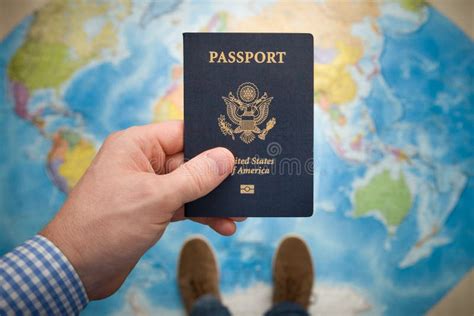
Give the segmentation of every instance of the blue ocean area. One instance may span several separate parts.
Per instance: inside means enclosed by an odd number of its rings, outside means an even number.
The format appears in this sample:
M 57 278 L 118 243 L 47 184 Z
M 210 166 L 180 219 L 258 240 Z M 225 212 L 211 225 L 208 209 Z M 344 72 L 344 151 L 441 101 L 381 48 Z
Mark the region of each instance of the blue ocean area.
M 142 28 L 134 23 L 125 28 L 124 38 L 127 42 L 127 56 L 116 63 L 110 61 L 106 61 L 82 71 L 73 79 L 65 92 L 64 101 L 72 111 L 80 114 L 86 123 L 85 131 L 101 141 L 110 133 L 135 125 L 141 125 L 150 123 L 153 111 L 152 107 L 156 101 L 156 96 L 163 92 L 169 84 L 171 69 L 177 62 L 169 53 L 168 48 L 158 41 L 151 43 L 142 41 Z M 153 45 L 153 50 L 148 49 L 148 45 Z
M 434 9 L 429 9 L 429 20 L 415 32 L 403 36 L 386 34 L 384 50 L 381 57 L 382 69 L 382 75 L 393 93 L 403 106 L 403 115 L 399 120 L 399 125 L 386 124 L 385 107 L 380 106 L 385 96 L 378 97 L 379 89 L 374 89 L 368 103 L 382 139 L 388 143 L 399 142 L 417 144 L 415 137 L 397 137 L 400 125 L 409 124 L 414 127 L 410 132 L 412 136 L 416 135 L 418 130 L 428 136 L 432 146 L 445 148 L 446 156 L 441 158 L 442 163 L 454 164 L 466 158 L 474 156 L 474 149 L 470 144 L 474 143 L 474 132 L 472 106 L 474 102 L 474 88 L 472 84 L 474 76 L 474 43 L 450 21 Z
M 354 218 L 351 198 L 355 181 L 364 178 L 369 169 L 384 158 L 386 153 L 375 149 L 367 164 L 344 160 L 331 146 L 321 125 L 315 125 L 315 212 L 311 218 L 251 218 L 241 224 L 235 237 L 223 238 L 207 227 L 188 221 L 171 224 L 159 243 L 147 252 L 120 290 L 108 299 L 89 304 L 83 315 L 123 313 L 132 293 L 140 293 L 152 307 L 178 310 L 182 308 L 176 280 L 176 269 L 180 246 L 192 234 L 203 234 L 215 248 L 221 267 L 221 288 L 225 296 L 261 283 L 270 286 L 272 281 L 272 258 L 279 241 L 284 235 L 296 233 L 306 240 L 311 249 L 316 269 L 316 282 L 336 288 L 350 288 L 372 305 L 367 314 L 401 315 L 423 315 L 463 278 L 474 267 L 474 213 L 471 208 L 474 203 L 474 123 L 474 42 L 448 19 L 432 8 L 427 8 L 427 20 L 413 32 L 393 32 L 394 19 L 381 22 L 384 46 L 379 60 L 381 71 L 372 81 L 370 94 L 358 106 L 366 106 L 377 130 L 370 141 L 376 138 L 383 144 L 402 149 L 419 148 L 426 143 L 433 150 L 413 157 L 413 165 L 422 164 L 427 170 L 411 170 L 415 176 L 426 176 L 426 182 L 437 190 L 436 202 L 448 205 L 449 192 L 442 192 L 438 178 L 457 167 L 467 179 L 458 201 L 438 233 L 450 241 L 433 249 L 432 253 L 405 267 L 399 266 L 419 238 L 418 210 L 422 203 L 419 197 L 414 198 L 410 211 L 392 234 L 381 220 L 371 216 Z M 173 67 L 181 63 L 157 34 L 145 36 L 158 30 L 155 19 L 185 4 L 167 1 L 165 7 L 150 6 L 150 11 L 139 19 L 124 22 L 120 35 L 124 42 L 120 52 L 121 57 L 95 61 L 75 74 L 56 98 L 50 90 L 33 95 L 30 106 L 59 100 L 70 115 L 55 115 L 57 108 L 46 108 L 44 115 L 56 118 L 45 128 L 48 133 L 63 127 L 78 131 L 100 144 L 109 133 L 135 125 L 150 123 L 153 117 L 153 107 L 170 86 Z M 66 197 L 53 183 L 47 168 L 47 157 L 53 143 L 33 125 L 15 114 L 12 97 L 8 89 L 7 66 L 15 52 L 23 42 L 31 21 L 31 17 L 22 22 L 0 45 L 0 178 L 0 256 L 34 235 L 54 216 Z
M 384 89 L 380 86 L 379 79 L 374 80 L 373 89 L 366 103 L 375 122 L 379 136 L 385 143 L 403 147 L 409 144 L 417 145 L 417 130 L 427 135 L 432 146 L 446 148 L 444 157 L 431 157 L 439 164 L 455 164 L 474 155 L 472 145 L 474 132 L 472 107 L 474 90 L 472 83 L 474 76 L 474 43 L 450 21 L 430 7 L 428 20 L 415 32 L 403 34 L 384 33 L 384 49 L 380 59 L 383 79 L 402 106 L 402 116 L 394 122 L 389 107 L 381 106 L 387 99 Z M 392 292 L 382 285 L 373 287 L 380 290 L 378 300 L 387 305 L 386 315 L 397 315 L 410 313 L 419 314 L 424 313 L 470 270 L 474 264 L 474 255 L 473 232 L 467 218 L 472 218 L 471 205 L 474 194 L 471 176 L 455 208 L 444 225 L 444 233 L 452 237 L 456 235 L 452 242 L 440 248 L 436 248 L 430 256 L 419 261 L 416 265 L 402 269 L 397 268 L 397 264 L 408 251 L 407 245 L 413 244 L 413 231 L 416 231 L 415 219 L 416 213 L 411 211 L 391 241 L 391 248 L 384 256 L 384 262 L 391 262 L 389 270 L 385 272 L 386 278 L 393 281 L 398 290 Z M 450 94 L 447 111 L 441 112 L 435 97 L 441 92 Z M 409 76 L 404 75 L 402 71 L 409 71 Z M 461 98 L 454 98 L 457 94 Z

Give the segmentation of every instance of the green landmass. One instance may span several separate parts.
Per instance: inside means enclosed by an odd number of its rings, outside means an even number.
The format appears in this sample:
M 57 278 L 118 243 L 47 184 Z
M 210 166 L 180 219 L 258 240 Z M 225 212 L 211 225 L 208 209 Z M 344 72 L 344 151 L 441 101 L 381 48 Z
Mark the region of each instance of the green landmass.
M 60 85 L 72 75 L 83 63 L 76 61 L 69 60 L 69 48 L 65 45 L 61 43 L 44 43 L 32 41 L 27 41 L 18 52 L 14 56 L 8 68 L 8 73 L 10 80 L 23 83 L 29 91 L 45 88 L 54 88 Z
M 379 174 L 375 175 L 368 184 L 357 189 L 355 195 L 355 207 L 354 216 L 359 217 L 364 216 L 371 212 L 376 211 L 382 216 L 389 227 L 395 227 L 399 225 L 408 213 L 411 207 L 412 199 L 404 174 L 400 172 L 398 179 L 393 179 L 387 169 Z
M 72 147 L 76 146 L 81 140 L 81 135 L 73 131 L 67 130 L 61 130 L 60 133 L 61 137 L 67 141 L 69 146 Z
M 427 5 L 427 4 L 426 0 L 399 0 L 402 7 L 407 10 L 409 11 L 416 12 L 420 11 L 423 7 Z
M 31 93 L 35 90 L 46 88 L 58 88 L 72 76 L 74 72 L 92 60 L 99 57 L 104 50 L 115 50 L 118 42 L 115 24 L 125 18 L 131 11 L 131 0 L 123 0 L 111 2 L 80 0 L 50 0 L 47 4 L 35 13 L 33 21 L 24 42 L 16 52 L 8 66 L 8 75 L 10 80 L 22 83 Z M 100 30 L 93 37 L 86 33 L 84 24 L 95 19 L 104 19 L 104 23 Z

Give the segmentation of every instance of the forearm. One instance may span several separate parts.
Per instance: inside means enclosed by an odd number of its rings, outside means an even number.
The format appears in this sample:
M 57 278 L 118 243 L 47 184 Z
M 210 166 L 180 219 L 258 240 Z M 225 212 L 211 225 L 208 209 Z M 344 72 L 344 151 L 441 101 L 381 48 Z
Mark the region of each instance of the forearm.
M 70 315 L 79 313 L 89 302 L 83 286 L 76 272 L 68 260 L 57 247 L 44 237 L 38 235 L 6 254 L 0 258 L 0 314 L 14 315 L 25 314 Z

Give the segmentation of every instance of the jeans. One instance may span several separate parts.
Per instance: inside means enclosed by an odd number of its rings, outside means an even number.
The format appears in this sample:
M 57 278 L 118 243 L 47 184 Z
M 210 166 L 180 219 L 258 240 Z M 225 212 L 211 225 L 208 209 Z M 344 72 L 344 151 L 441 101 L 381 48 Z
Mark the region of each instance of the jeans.
M 194 304 L 191 311 L 191 316 L 229 316 L 232 314 L 230 312 L 218 299 L 211 295 L 206 295 L 199 298 Z M 273 306 L 270 310 L 265 313 L 265 316 L 308 316 L 309 314 L 303 307 L 295 303 L 289 302 L 283 302 Z

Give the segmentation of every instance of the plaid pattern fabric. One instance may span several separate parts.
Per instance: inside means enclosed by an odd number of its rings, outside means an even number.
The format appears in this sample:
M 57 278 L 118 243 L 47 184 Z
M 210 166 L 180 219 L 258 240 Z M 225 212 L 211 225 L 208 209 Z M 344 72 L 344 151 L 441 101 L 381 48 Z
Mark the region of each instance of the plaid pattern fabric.
M 77 315 L 89 302 L 83 285 L 74 269 L 65 256 L 47 239 L 38 235 L 6 254 L 0 258 L 0 315 Z

